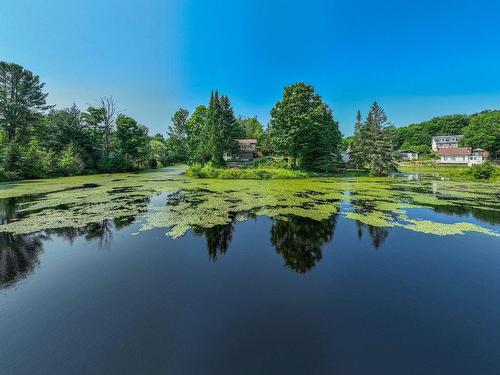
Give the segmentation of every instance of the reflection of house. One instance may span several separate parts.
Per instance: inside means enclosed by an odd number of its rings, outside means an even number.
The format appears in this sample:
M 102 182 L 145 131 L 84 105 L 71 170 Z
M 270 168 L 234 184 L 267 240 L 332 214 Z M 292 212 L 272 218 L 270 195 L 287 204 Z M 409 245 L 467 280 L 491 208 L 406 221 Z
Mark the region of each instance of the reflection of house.
M 452 135 L 450 136 L 438 136 L 432 137 L 432 151 L 436 151 L 442 148 L 457 148 L 459 144 L 459 142 L 463 137 L 463 135 Z
M 438 155 L 440 158 L 440 163 L 447 164 L 468 164 L 466 165 L 481 164 L 488 159 L 489 153 L 481 148 L 474 149 L 467 147 L 456 147 L 454 148 L 443 148 L 438 150 Z
M 224 153 L 224 160 L 228 162 L 251 162 L 257 155 L 257 148 L 256 150 L 257 143 L 257 139 L 236 139 L 235 141 L 239 144 L 236 152 L 233 154 Z
M 418 159 L 420 153 L 409 150 L 401 150 L 400 152 L 401 160 L 404 161 L 414 160 Z

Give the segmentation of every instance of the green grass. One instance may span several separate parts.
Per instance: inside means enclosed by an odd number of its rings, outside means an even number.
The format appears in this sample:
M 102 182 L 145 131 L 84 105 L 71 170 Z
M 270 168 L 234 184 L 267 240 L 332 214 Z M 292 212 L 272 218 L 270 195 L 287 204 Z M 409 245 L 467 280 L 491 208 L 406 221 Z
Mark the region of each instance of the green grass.
M 468 181 L 479 180 L 475 176 L 474 169 L 479 167 L 469 167 L 461 165 L 451 165 L 429 164 L 414 164 L 412 165 L 407 164 L 399 166 L 399 172 L 420 173 L 436 173 L 444 177 L 456 180 L 470 180 Z M 495 166 L 495 170 L 489 179 L 485 181 L 500 182 L 500 166 Z
M 228 179 L 266 180 L 267 179 L 297 179 L 310 177 L 313 175 L 308 172 L 283 168 L 260 166 L 253 168 L 230 169 L 224 168 L 219 168 L 215 167 L 210 164 L 203 166 L 196 164 L 188 169 L 186 173 L 189 177 L 205 178 Z

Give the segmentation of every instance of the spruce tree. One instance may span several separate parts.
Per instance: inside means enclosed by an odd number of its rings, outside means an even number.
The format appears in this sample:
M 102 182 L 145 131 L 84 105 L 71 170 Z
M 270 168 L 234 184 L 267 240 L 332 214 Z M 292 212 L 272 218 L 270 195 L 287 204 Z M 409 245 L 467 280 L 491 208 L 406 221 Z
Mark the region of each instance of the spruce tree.
M 366 159 L 371 174 L 375 176 L 385 176 L 397 169 L 393 152 L 392 141 L 388 135 L 384 130 L 388 123 L 387 118 L 382 108 L 375 101 L 369 112 L 365 124 L 360 128 L 361 142 L 361 151 Z
M 355 163 L 357 167 L 362 166 L 365 164 L 366 159 L 363 152 L 363 146 L 362 142 L 363 142 L 361 131 L 363 126 L 362 116 L 360 111 L 358 109 L 356 117 L 356 121 L 354 131 L 354 139 L 349 151 L 349 156 L 353 163 Z
M 221 109 L 219 96 L 217 91 L 212 91 L 207 111 L 206 138 L 206 147 L 207 155 L 211 161 L 218 165 L 222 164 L 223 160 L 222 158 L 223 154 L 224 144 L 221 135 L 222 135 L 221 128 Z
M 229 99 L 227 96 L 223 95 L 220 99 L 221 115 L 221 138 L 223 142 L 223 153 L 234 153 L 237 149 L 238 145 L 235 140 L 236 138 L 240 137 L 239 126 L 234 115 L 234 112 Z

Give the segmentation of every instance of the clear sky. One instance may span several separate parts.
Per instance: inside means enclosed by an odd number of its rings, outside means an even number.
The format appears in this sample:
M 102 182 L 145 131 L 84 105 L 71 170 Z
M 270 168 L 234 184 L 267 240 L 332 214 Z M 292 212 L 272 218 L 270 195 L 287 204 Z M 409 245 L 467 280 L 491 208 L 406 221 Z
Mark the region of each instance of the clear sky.
M 332 107 L 344 133 L 350 135 L 357 108 L 365 114 L 371 102 L 377 99 L 393 122 L 399 126 L 447 113 L 470 113 L 488 108 L 500 110 L 500 1 L 496 0 L 392 0 L 340 0 L 320 1 L 224 0 L 220 1 L 184 0 L 0 0 L 0 59 L 18 63 L 38 74 L 46 84 L 50 102 L 61 108 L 74 102 L 83 109 L 100 96 L 112 95 L 120 102 L 120 108 L 151 128 L 153 133 L 165 131 L 175 110 L 179 107 L 191 109 L 207 102 L 211 90 L 216 89 L 230 96 L 237 115 L 256 116 L 266 124 L 271 107 L 281 97 L 283 86 L 300 81 L 311 83 Z

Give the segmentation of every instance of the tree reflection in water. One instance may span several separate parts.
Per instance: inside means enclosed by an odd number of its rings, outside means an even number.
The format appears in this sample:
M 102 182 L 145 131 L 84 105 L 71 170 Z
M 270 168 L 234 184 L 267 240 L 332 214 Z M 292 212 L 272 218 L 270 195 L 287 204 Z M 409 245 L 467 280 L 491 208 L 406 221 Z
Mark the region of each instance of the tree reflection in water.
M 366 230 L 371 238 L 375 249 L 378 249 L 386 239 L 388 236 L 389 232 L 387 228 L 366 224 L 358 220 L 356 220 L 358 238 L 361 239 L 363 235 L 364 230 Z M 354 212 L 361 214 L 365 214 L 373 212 L 374 206 L 372 202 L 364 200 L 358 199 L 353 199 L 351 203 Z
M 278 254 L 282 256 L 286 266 L 298 273 L 304 273 L 313 268 L 322 257 L 322 250 L 323 246 L 332 240 L 334 233 L 337 220 L 337 215 L 332 215 L 329 219 L 318 221 L 308 218 L 293 216 L 288 217 L 286 220 L 280 219 L 274 220 L 271 230 L 271 242 Z
M 210 261 L 216 262 L 218 255 L 224 255 L 227 251 L 231 242 L 234 229 L 235 214 L 230 214 L 230 221 L 228 224 L 218 225 L 208 228 L 197 227 L 193 229 L 194 233 L 199 236 L 205 236 L 207 243 L 207 249 Z
M 110 247 L 112 240 L 114 231 L 130 225 L 136 220 L 133 216 L 110 221 L 106 220 L 101 222 L 89 224 L 81 228 L 60 228 L 32 234 L 24 235 L 16 235 L 9 233 L 0 233 L 0 289 L 8 288 L 25 278 L 34 271 L 39 262 L 39 257 L 43 250 L 44 241 L 50 240 L 56 237 L 61 238 L 72 245 L 77 238 L 81 237 L 88 241 L 96 241 L 99 247 Z
M 374 226 L 363 223 L 356 219 L 358 238 L 361 239 L 363 235 L 363 231 L 366 229 L 372 240 L 373 246 L 374 244 L 375 249 L 378 249 L 386 239 L 389 233 L 387 229 L 388 228 Z
M 15 235 L 8 233 L 0 233 L 0 290 L 13 285 L 25 277 L 33 271 L 38 264 L 39 255 L 43 249 L 43 243 L 47 236 L 43 234 L 25 235 Z

